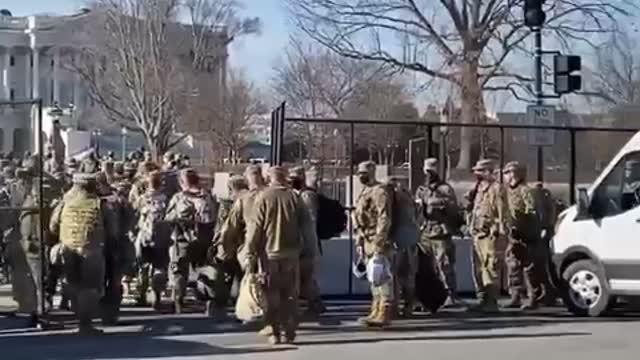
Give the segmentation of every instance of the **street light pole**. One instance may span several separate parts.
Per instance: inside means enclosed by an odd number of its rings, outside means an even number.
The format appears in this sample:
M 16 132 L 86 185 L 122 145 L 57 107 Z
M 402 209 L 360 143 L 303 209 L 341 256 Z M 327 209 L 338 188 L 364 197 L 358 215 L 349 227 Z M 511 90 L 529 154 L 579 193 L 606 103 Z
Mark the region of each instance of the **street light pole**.
M 122 149 L 122 161 L 124 162 L 126 159 L 126 155 L 127 137 L 128 131 L 126 127 L 124 125 L 121 129 L 121 133 Z
M 542 71 L 542 57 L 543 53 L 542 46 L 542 26 L 533 29 L 534 33 L 535 49 L 535 85 L 536 105 L 543 105 L 544 101 L 543 100 Z M 544 171 L 543 160 L 544 154 L 542 146 L 537 146 L 537 179 L 539 182 L 543 182 L 544 176 Z

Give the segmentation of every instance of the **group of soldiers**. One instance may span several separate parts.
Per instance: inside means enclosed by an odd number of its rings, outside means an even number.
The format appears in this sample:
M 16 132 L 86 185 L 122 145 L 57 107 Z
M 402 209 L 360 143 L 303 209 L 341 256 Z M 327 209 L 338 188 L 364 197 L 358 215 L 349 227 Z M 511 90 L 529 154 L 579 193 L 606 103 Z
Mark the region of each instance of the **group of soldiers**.
M 498 311 L 501 265 L 507 264 L 507 285 L 511 298 L 506 307 L 511 308 L 534 309 L 542 303 L 555 302 L 548 276 L 548 243 L 552 234 L 556 210 L 556 204 L 549 191 L 538 184 L 534 187 L 527 185 L 526 168 L 518 162 L 509 162 L 500 170 L 495 160 L 482 159 L 472 168 L 477 182 L 464 196 L 464 201 L 459 204 L 454 188 L 439 175 L 437 158 L 424 160 L 425 184 L 419 187 L 412 202 L 408 192 L 393 176 L 387 184 L 375 180 L 375 163 L 367 162 L 358 165 L 358 176 L 364 187 L 357 200 L 353 216 L 357 234 L 357 246 L 361 255 L 367 260 L 379 255 L 386 259 L 394 276 L 380 286 L 372 286 L 371 291 L 373 296 L 370 314 L 360 321 L 371 326 L 387 326 L 395 316 L 410 316 L 416 306 L 415 286 L 430 286 L 426 284 L 415 284 L 418 254 L 431 257 L 448 293 L 445 306 L 462 306 L 456 295 L 456 250 L 453 238 L 465 234 L 473 238 L 473 276 L 479 303 L 468 310 L 491 313 Z M 401 299 L 405 307 L 400 311 Z M 413 237 L 415 241 L 407 241 L 408 237 Z
M 55 156 L 47 155 L 41 174 L 37 155 L 16 163 L 3 160 L 5 177 L 2 192 L 7 201 L 3 208 L 11 216 L 3 217 L 3 255 L 11 269 L 14 294 L 20 313 L 30 314 L 35 326 L 42 308 L 54 308 L 53 299 L 59 288 L 61 295 L 60 308 L 73 310 L 77 314 L 80 334 L 94 334 L 102 332 L 93 326 L 93 319 L 100 316 L 104 325 L 115 325 L 125 292 L 135 293 L 138 305 L 146 305 L 149 287 L 153 292 L 153 307 L 159 311 L 184 312 L 190 287 L 197 302 L 204 303 L 206 313 L 212 316 L 223 314 L 230 303 L 232 288 L 246 272 L 265 274 L 268 310 L 264 315 L 266 327 L 260 332 L 274 343 L 294 341 L 297 322 L 297 303 L 299 295 L 307 300 L 309 315 L 316 316 L 325 311 L 315 277 L 315 266 L 319 252 L 319 243 L 316 233 L 317 202 L 316 193 L 317 172 L 313 169 L 272 167 L 265 176 L 260 166 L 250 165 L 242 176 L 234 176 L 229 180 L 229 199 L 217 199 L 183 157 L 167 153 L 158 165 L 148 154 L 140 152 L 118 163 L 110 155 L 98 160 L 94 154 L 81 161 L 70 160 L 63 164 L 56 163 Z M 134 292 L 129 287 L 135 278 L 137 286 Z M 171 301 L 163 304 L 167 294 Z
M 59 163 L 55 156 L 47 155 L 43 175 L 39 171 L 37 155 L 24 160 L 3 159 L 0 198 L 6 208 L 22 208 L 2 217 L 3 243 L 12 272 L 13 288 L 21 312 L 32 314 L 32 321 L 37 322 L 42 297 L 50 308 L 58 287 L 62 288 L 61 308 L 70 308 L 79 316 L 79 332 L 94 334 L 93 319 L 100 314 L 105 325 L 116 324 L 123 296 L 135 277 L 138 304 L 146 306 L 149 287 L 153 292 L 153 307 L 160 312 L 166 307 L 178 314 L 184 310 L 190 284 L 209 315 L 223 314 L 231 299 L 231 288 L 237 287 L 244 274 L 261 274 L 267 296 L 262 333 L 273 344 L 295 341 L 298 320 L 298 299 L 306 300 L 308 316 L 318 316 L 325 311 L 316 279 L 316 269 L 321 248 L 317 233 L 319 214 L 317 169 L 270 167 L 265 175 L 261 166 L 249 165 L 243 175 L 233 176 L 228 183 L 230 198 L 221 200 L 214 197 L 185 157 L 167 153 L 158 164 L 141 150 L 119 163 L 111 156 Z M 425 160 L 426 181 L 413 197 L 395 177 L 385 184 L 376 181 L 373 161 L 358 165 L 358 177 L 363 186 L 352 213 L 358 252 L 363 259 L 384 259 L 391 276 L 386 281 L 371 283 L 372 311 L 360 321 L 368 326 L 387 326 L 397 315 L 412 316 L 415 304 L 417 257 L 420 252 L 432 255 L 448 291 L 447 305 L 457 304 L 454 236 L 466 230 L 474 240 L 474 277 L 480 304 L 471 310 L 497 311 L 499 267 L 505 255 L 513 307 L 534 308 L 546 297 L 544 260 L 540 261 L 540 248 L 552 231 L 551 216 L 544 206 L 551 200 L 549 192 L 528 187 L 524 167 L 513 161 L 503 168 L 504 183 L 498 181 L 497 164 L 492 160 L 480 160 L 473 170 L 478 182 L 465 197 L 466 204 L 459 204 L 453 187 L 438 175 L 437 159 Z M 167 292 L 172 301 L 163 304 Z M 40 232 L 46 235 L 40 242 Z

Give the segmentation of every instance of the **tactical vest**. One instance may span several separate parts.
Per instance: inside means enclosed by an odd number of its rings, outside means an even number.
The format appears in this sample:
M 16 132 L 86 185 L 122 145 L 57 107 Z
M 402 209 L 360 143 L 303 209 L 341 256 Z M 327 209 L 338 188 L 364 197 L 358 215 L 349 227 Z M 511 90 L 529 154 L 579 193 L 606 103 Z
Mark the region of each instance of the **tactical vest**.
M 65 199 L 65 203 L 62 210 L 60 228 L 60 239 L 63 245 L 76 250 L 80 250 L 89 247 L 102 246 L 104 243 L 104 232 L 100 202 L 100 198 L 89 198 L 81 196 L 77 196 L 70 199 Z

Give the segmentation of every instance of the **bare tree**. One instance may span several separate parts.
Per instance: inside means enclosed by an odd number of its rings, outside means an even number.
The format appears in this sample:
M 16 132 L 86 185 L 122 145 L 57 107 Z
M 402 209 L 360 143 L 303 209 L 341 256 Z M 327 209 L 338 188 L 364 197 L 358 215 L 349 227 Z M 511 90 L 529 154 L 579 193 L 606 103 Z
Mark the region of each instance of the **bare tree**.
M 275 75 L 272 82 L 272 90 L 287 102 L 289 108 L 299 115 L 309 117 L 341 117 L 345 116 L 348 105 L 372 82 L 390 78 L 391 74 L 388 68 L 372 62 L 361 62 L 342 57 L 329 51 L 305 42 L 295 37 L 291 39 L 282 63 L 274 67 Z M 321 160 L 325 160 L 326 138 L 337 129 L 330 126 L 306 125 L 299 125 L 294 129 L 299 141 L 306 143 L 309 157 L 315 154 L 320 156 Z
M 595 84 L 596 90 L 604 100 L 613 105 L 640 105 L 640 51 L 638 47 L 639 44 L 628 31 L 622 31 L 612 35 L 608 41 L 596 49 L 597 63 L 597 68 L 595 74 L 596 79 Z
M 238 161 L 241 148 L 247 143 L 247 137 L 251 130 L 248 126 L 251 119 L 266 112 L 266 107 L 259 99 L 259 93 L 252 83 L 248 81 L 242 73 L 237 71 L 231 71 L 224 100 L 221 107 L 213 111 L 209 103 L 205 100 L 195 103 L 190 113 L 195 119 L 202 120 L 208 124 L 208 129 L 202 129 L 199 134 L 210 140 L 213 152 L 223 154 L 234 163 Z
M 89 94 L 109 120 L 140 130 L 144 135 L 150 152 L 156 158 L 181 141 L 188 134 L 178 135 L 179 130 L 194 131 L 189 127 L 190 107 L 201 98 L 209 97 L 209 104 L 213 107 L 220 106 L 221 102 L 216 101 L 224 91 L 226 55 L 226 47 L 232 40 L 232 36 L 255 32 L 259 27 L 259 21 L 255 19 L 239 20 L 234 11 L 240 6 L 233 0 L 189 0 L 184 4 L 179 0 L 94 0 L 92 5 L 95 23 L 87 24 L 85 31 L 76 39 L 82 46 L 80 54 L 72 57 L 66 61 L 68 67 L 82 78 Z M 185 25 L 178 22 L 178 15 L 185 4 L 194 24 Z
M 261 23 L 260 19 L 256 17 L 250 18 L 243 18 L 239 17 L 238 12 L 242 7 L 242 3 L 235 0 L 185 0 L 185 6 L 188 11 L 192 26 L 192 61 L 194 69 L 204 70 L 212 64 L 221 60 L 216 55 L 217 50 L 222 46 L 226 46 L 230 43 L 238 36 L 258 33 L 261 28 Z M 222 43 L 210 35 L 215 33 L 226 34 Z
M 361 87 L 348 104 L 348 117 L 357 118 L 364 118 L 376 120 L 418 120 L 418 113 L 410 100 L 410 96 L 405 85 L 400 79 L 391 78 L 368 82 L 366 87 Z M 382 125 L 374 125 L 359 129 L 357 138 L 360 145 L 366 145 L 371 160 L 377 159 L 381 163 L 387 164 L 394 162 L 392 149 L 399 146 L 403 129 L 396 126 Z
M 522 19 L 522 0 L 377 0 L 288 0 L 292 15 L 299 28 L 311 37 L 342 56 L 357 59 L 375 61 L 427 75 L 431 79 L 453 83 L 460 88 L 462 121 L 466 123 L 480 123 L 484 117 L 483 91 L 489 90 L 508 91 L 520 99 L 531 93 L 527 83 L 531 80 L 512 67 L 513 54 L 531 53 L 524 43 L 530 34 Z M 591 34 L 615 29 L 615 15 L 626 15 L 633 2 L 629 0 L 558 0 L 546 3 L 546 10 L 548 17 L 545 34 L 554 36 L 566 46 L 577 41 L 588 41 Z M 473 133 L 468 127 L 461 131 L 459 168 L 469 168 Z

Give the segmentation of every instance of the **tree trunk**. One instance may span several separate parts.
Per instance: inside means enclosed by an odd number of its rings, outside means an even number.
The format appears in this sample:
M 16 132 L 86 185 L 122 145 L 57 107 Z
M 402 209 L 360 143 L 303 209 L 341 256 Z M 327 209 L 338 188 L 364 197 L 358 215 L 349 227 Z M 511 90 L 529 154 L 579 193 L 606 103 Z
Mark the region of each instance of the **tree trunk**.
M 151 135 L 146 135 L 146 142 L 153 161 L 157 162 L 161 157 L 162 156 L 160 146 L 158 139 L 154 139 Z
M 478 70 L 478 64 L 477 60 L 467 60 L 463 66 L 461 96 L 462 107 L 461 112 L 462 122 L 466 124 L 475 124 L 479 123 L 483 116 L 483 99 L 482 90 L 479 83 Z M 474 128 L 468 127 L 463 127 L 460 131 L 460 147 L 459 160 L 457 165 L 457 169 L 463 170 L 470 169 L 472 160 L 471 156 L 473 141 Z

